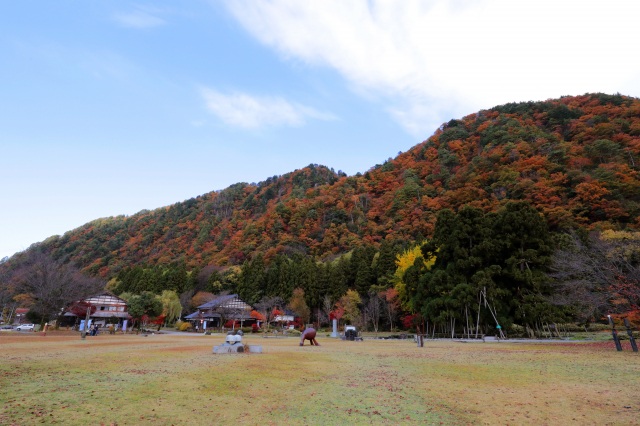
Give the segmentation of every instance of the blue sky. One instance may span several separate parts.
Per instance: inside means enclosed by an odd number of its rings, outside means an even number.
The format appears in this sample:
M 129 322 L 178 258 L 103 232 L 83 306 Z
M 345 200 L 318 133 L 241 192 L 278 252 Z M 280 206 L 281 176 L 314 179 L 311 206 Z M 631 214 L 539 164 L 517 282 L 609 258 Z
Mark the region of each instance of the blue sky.
M 0 7 L 0 259 L 32 244 L 75 228 L 91 220 L 165 206 L 240 182 L 256 182 L 316 163 L 352 174 L 363 172 L 429 137 L 441 123 L 498 104 L 596 92 L 640 96 L 640 61 L 637 57 L 637 23 L 640 13 L 637 1 L 510 0 L 396 1 L 185 0 L 132 2 L 127 0 L 89 2 L 67 1 L 1 1 Z

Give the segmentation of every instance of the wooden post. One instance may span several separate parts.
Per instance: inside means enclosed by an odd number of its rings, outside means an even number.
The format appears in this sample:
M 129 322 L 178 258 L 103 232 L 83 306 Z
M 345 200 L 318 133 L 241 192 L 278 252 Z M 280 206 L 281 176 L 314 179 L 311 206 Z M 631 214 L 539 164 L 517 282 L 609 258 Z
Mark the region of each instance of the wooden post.
M 624 318 L 624 324 L 626 328 L 627 332 L 633 352 L 638 352 L 638 348 L 635 339 L 633 335 L 633 330 L 632 332 L 631 326 L 627 318 Z
M 610 324 L 612 328 L 612 335 L 617 351 L 622 351 L 622 347 L 616 330 L 614 322 L 610 315 L 608 315 L 608 319 Z

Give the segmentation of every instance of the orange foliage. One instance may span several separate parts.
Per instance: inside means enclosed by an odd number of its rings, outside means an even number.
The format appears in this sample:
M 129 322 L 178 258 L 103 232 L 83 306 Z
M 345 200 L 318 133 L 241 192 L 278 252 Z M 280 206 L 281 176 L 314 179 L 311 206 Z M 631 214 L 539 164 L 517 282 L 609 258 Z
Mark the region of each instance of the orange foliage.
M 152 211 L 143 211 L 132 216 L 101 219 L 47 241 L 45 245 L 55 256 L 69 260 L 92 274 L 108 277 L 124 267 L 139 264 L 165 264 L 181 260 L 190 268 L 239 264 L 261 252 L 269 260 L 279 254 L 304 249 L 307 254 L 325 259 L 350 250 L 366 241 L 377 245 L 386 236 L 410 240 L 430 237 L 437 211 L 443 208 L 457 209 L 468 203 L 489 212 L 510 200 L 527 200 L 545 215 L 551 225 L 558 228 L 580 224 L 586 227 L 609 226 L 640 226 L 638 207 L 640 188 L 640 100 L 616 95 L 591 94 L 535 103 L 509 104 L 478 112 L 444 125 L 430 138 L 398 156 L 355 176 L 340 174 L 326 167 L 312 164 L 302 169 L 255 184 L 241 183 Z M 599 152 L 595 141 L 608 139 L 617 151 L 605 153 L 604 160 L 595 165 L 590 153 Z

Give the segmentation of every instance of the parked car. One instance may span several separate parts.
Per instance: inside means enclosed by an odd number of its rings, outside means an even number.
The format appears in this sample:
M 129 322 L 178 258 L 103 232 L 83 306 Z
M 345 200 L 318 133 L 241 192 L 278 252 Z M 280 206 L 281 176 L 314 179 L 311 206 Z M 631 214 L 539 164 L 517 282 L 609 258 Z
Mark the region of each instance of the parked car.
M 14 328 L 14 326 L 9 324 L 4 325 L 0 326 L 0 329 L 3 330 L 13 330 Z
M 17 331 L 34 331 L 35 324 L 22 324 L 17 327 L 16 328 Z

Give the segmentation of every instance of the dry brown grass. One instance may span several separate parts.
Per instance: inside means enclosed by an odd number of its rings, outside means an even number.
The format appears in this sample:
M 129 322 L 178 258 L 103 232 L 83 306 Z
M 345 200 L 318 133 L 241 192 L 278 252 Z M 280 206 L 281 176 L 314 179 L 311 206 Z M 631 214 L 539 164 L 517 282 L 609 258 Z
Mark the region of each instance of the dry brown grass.
M 321 347 L 298 347 L 298 338 L 265 338 L 245 336 L 246 343 L 263 345 L 264 354 L 212 355 L 212 346 L 223 342 L 223 336 L 183 335 L 102 335 L 82 341 L 78 335 L 1 333 L 0 340 L 0 424 L 130 425 L 291 424 L 596 424 L 640 424 L 640 355 L 628 351 L 617 353 L 612 343 L 465 343 L 446 341 L 427 341 L 424 348 L 417 348 L 412 341 L 383 341 L 345 342 L 320 337 Z

